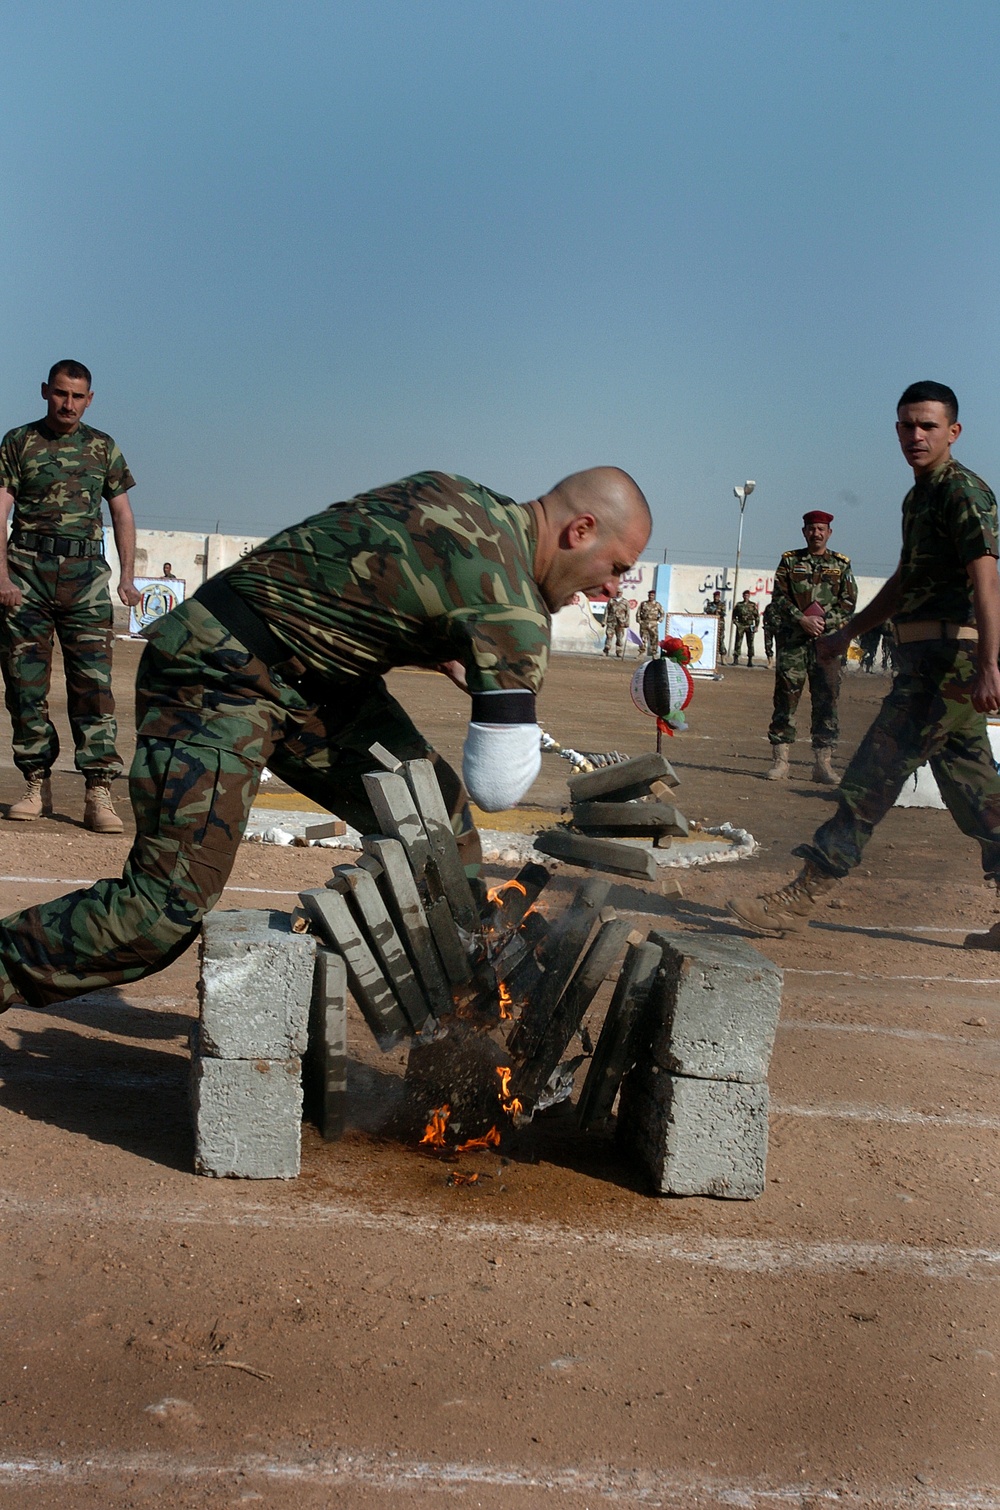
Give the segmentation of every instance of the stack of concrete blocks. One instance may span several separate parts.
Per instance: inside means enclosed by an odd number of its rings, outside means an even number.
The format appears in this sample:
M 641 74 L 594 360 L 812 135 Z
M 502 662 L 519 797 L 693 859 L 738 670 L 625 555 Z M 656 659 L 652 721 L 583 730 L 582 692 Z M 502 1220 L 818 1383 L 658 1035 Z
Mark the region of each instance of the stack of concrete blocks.
M 635 1063 L 622 1084 L 618 1118 L 618 1136 L 646 1170 L 660 1193 L 744 1199 L 759 1198 L 765 1186 L 769 1102 L 767 1076 L 780 1008 L 782 976 L 778 967 L 741 939 L 652 932 L 648 941 L 663 948 L 662 964 L 649 1001 Z
M 292 932 L 290 915 L 279 911 L 241 910 L 209 913 L 203 924 L 200 993 L 201 1013 L 192 1040 L 192 1092 L 195 1126 L 195 1165 L 198 1173 L 256 1179 L 296 1177 L 300 1168 L 302 1104 L 302 1058 L 307 1046 L 317 940 L 310 934 Z

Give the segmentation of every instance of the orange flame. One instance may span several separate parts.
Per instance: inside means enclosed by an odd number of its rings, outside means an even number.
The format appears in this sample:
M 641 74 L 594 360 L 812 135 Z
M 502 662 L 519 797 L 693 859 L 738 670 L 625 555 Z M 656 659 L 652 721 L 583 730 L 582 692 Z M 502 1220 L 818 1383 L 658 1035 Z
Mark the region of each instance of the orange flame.
M 497 1066 L 495 1070 L 501 1081 L 500 1098 L 503 1111 L 510 1116 L 514 1116 L 521 1112 L 522 1104 L 519 1098 L 510 1096 L 510 1083 L 512 1072 L 511 1067 Z
M 430 1120 L 420 1141 L 420 1145 L 427 1145 L 440 1148 L 445 1146 L 445 1133 L 450 1113 L 450 1105 L 446 1104 L 432 1111 Z
M 514 879 L 511 880 L 499 886 L 492 888 L 487 891 L 487 900 L 494 904 L 500 903 L 504 893 L 512 888 L 518 891 L 523 895 L 527 895 L 525 886 L 521 883 Z
M 457 1186 L 477 1184 L 481 1178 L 479 1172 L 468 1173 L 455 1170 L 449 1175 L 447 1183 L 450 1185 Z
M 490 1147 L 498 1147 L 501 1141 L 500 1134 L 496 1126 L 493 1126 L 486 1134 L 480 1137 L 470 1139 L 458 1146 L 456 1151 L 461 1152 L 479 1149 L 486 1149 Z
M 501 1020 L 512 1019 L 512 998 L 510 993 L 503 981 L 498 983 L 499 997 L 499 1015 Z

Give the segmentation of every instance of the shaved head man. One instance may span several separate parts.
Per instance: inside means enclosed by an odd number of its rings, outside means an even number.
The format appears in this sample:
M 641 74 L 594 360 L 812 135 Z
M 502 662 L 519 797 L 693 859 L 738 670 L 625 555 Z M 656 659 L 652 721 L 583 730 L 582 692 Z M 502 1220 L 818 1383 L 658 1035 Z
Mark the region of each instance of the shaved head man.
M 4 1007 L 22 1000 L 39 1007 L 91 990 L 130 982 L 164 967 L 192 943 L 202 917 L 221 897 L 265 763 L 290 785 L 366 833 L 379 828 L 361 779 L 374 766 L 369 748 L 378 741 L 399 758 L 433 760 L 466 868 L 474 875 L 482 858 L 466 792 L 485 810 L 501 810 L 522 798 L 540 769 L 540 736 L 534 702 L 547 665 L 552 613 L 581 592 L 612 597 L 648 542 L 651 515 L 643 494 L 627 473 L 610 466 L 574 473 L 524 505 L 464 477 L 427 471 L 340 503 L 269 539 L 150 628 L 137 680 L 137 745 L 130 781 L 137 835 L 122 876 L 14 915 L 0 923 L 0 990 Z M 471 698 L 461 779 L 430 747 L 386 688 L 383 674 L 400 665 L 444 670 Z

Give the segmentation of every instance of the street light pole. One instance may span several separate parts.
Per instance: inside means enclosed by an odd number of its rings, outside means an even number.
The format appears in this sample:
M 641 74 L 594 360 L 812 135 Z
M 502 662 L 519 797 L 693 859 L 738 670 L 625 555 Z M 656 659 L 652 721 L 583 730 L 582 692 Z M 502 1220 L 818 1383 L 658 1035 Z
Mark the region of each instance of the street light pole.
M 736 628 L 733 615 L 737 602 L 738 581 L 741 556 L 743 525 L 745 507 L 748 498 L 755 488 L 756 482 L 748 480 L 741 486 L 734 486 L 733 492 L 740 506 L 737 549 L 733 585 L 732 607 L 730 617 L 730 655 L 733 660 L 735 653 L 735 640 Z

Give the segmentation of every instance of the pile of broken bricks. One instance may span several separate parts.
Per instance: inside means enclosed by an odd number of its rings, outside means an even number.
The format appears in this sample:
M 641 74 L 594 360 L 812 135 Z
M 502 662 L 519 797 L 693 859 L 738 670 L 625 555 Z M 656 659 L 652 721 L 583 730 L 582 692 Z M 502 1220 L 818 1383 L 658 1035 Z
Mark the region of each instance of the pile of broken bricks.
M 308 1111 L 326 1137 L 338 1137 L 344 1125 L 346 1090 L 346 1018 L 348 989 L 384 1053 L 409 1039 L 408 1084 L 439 1130 L 441 1146 L 486 1137 L 495 1145 L 550 1106 L 570 1099 L 577 1074 L 587 1066 L 574 1114 L 581 1132 L 610 1130 L 616 1101 L 618 1144 L 646 1171 L 657 1192 L 752 1198 L 763 1190 L 767 1132 L 767 1070 L 780 1004 L 781 972 L 741 939 L 656 932 L 646 939 L 608 905 L 611 883 L 594 877 L 555 915 L 542 911 L 551 869 L 536 862 L 487 897 L 465 874 L 432 764 L 418 759 L 368 774 L 364 784 L 383 832 L 363 838 L 358 862 L 337 867 L 325 887 L 301 893 L 302 913 L 236 912 L 210 914 L 203 931 L 200 1022 L 192 1039 L 197 1169 L 207 1174 L 286 1178 L 298 1173 L 304 1077 Z M 601 844 L 621 809 L 635 809 L 655 840 L 684 823 L 655 786 L 673 776 L 661 755 L 577 777 L 571 782 L 574 820 L 593 823 L 583 841 Z M 615 987 L 595 1046 L 584 1021 L 603 983 Z
M 571 803 L 567 822 L 539 833 L 534 842 L 536 850 L 567 862 L 648 880 L 656 880 L 660 870 L 653 850 L 669 849 L 674 837 L 687 837 L 690 826 L 683 814 L 668 799 L 680 780 L 663 754 L 652 753 L 574 777 L 569 780 Z

